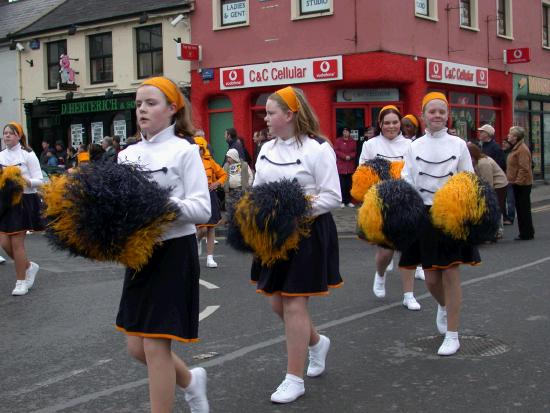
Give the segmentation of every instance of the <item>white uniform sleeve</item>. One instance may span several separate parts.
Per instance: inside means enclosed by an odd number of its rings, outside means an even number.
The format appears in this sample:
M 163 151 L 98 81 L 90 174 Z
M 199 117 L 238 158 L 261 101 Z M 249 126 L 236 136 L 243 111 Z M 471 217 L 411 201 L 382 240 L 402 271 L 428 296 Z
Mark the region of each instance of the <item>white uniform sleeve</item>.
M 207 222 L 210 218 L 211 214 L 211 205 L 207 179 L 203 164 L 199 154 L 198 146 L 194 145 L 191 149 L 185 152 L 182 156 L 179 166 L 179 173 L 183 182 L 185 198 L 169 197 L 181 210 L 183 221 L 199 224 Z
M 341 191 L 339 181 L 339 177 L 336 164 L 336 156 L 332 147 L 327 143 L 322 143 L 320 152 L 313 165 L 313 175 L 319 191 L 318 195 L 313 199 L 312 206 L 312 215 L 317 216 L 339 207 L 341 200 Z
M 258 154 L 256 162 L 256 171 L 254 175 L 253 182 L 252 186 L 257 186 L 262 184 L 266 182 L 263 178 L 261 168 L 262 170 L 262 163 L 261 157 L 264 153 L 266 148 L 270 143 L 268 142 L 262 146 L 259 153 Z
M 466 145 L 462 140 L 461 145 L 459 159 L 457 168 L 458 172 L 466 171 L 475 173 L 474 172 L 474 170 L 470 155 Z
M 411 146 L 407 150 L 404 155 L 404 162 L 405 160 L 404 166 L 401 172 L 401 178 L 405 180 L 408 183 L 415 187 L 414 176 L 415 178 L 415 162 L 413 159 Z
M 359 165 L 365 164 L 370 158 L 369 156 L 369 152 L 367 142 L 369 141 L 365 141 L 362 146 L 362 148 L 359 160 Z
M 37 157 L 34 152 L 28 152 L 26 159 L 27 165 L 30 175 L 29 180 L 31 184 L 31 188 L 36 188 L 43 184 L 43 177 L 40 165 Z

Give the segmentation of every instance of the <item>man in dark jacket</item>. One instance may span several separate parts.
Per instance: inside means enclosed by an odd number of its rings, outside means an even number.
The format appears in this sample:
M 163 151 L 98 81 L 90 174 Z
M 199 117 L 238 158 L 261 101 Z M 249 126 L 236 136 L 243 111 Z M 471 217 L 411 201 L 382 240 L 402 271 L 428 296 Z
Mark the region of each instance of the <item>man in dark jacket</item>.
M 480 143 L 481 143 L 482 152 L 486 155 L 492 158 L 500 167 L 504 171 L 506 171 L 506 166 L 505 155 L 502 149 L 496 142 L 494 138 L 495 133 L 495 129 L 490 124 L 486 124 L 477 129 Z
M 117 153 L 113 143 L 113 138 L 109 136 L 105 136 L 102 141 L 101 145 L 105 152 L 103 153 L 102 158 L 103 160 L 112 162 L 116 163 L 117 161 Z

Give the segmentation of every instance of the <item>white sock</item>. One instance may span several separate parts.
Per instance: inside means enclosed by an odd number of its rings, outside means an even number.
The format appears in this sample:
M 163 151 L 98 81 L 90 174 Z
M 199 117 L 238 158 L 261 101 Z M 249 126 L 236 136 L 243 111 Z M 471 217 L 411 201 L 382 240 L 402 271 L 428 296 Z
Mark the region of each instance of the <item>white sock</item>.
M 207 260 L 213 260 L 213 255 L 207 255 Z
M 446 306 L 442 306 L 438 304 L 439 310 L 445 312 L 446 312 Z
M 405 292 L 404 295 L 404 299 L 409 299 L 414 298 L 414 296 L 413 292 Z
M 191 379 L 187 387 L 184 388 L 184 391 L 192 391 L 195 380 L 192 372 L 190 372 L 191 376 Z
M 285 379 L 287 379 L 296 383 L 299 383 L 303 384 L 304 383 L 303 379 L 299 377 L 292 374 L 287 373 L 285 377 Z
M 381 281 L 385 280 L 385 272 L 384 275 L 380 276 L 378 272 L 376 272 L 375 275 L 379 280 L 380 278 L 380 282 Z
M 454 339 L 458 340 L 458 332 L 456 331 L 447 331 L 445 335 L 445 339 L 449 338 L 450 339 Z

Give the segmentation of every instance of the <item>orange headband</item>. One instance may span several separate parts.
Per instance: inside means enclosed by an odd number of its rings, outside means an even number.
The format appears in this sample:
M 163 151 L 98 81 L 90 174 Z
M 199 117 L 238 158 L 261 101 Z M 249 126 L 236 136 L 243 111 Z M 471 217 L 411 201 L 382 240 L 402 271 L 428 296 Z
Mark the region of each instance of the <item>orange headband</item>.
M 385 110 L 392 109 L 396 111 L 400 114 L 400 112 L 398 108 L 394 105 L 386 105 L 380 110 L 378 119 L 380 122 L 381 118 L 381 115 Z
M 411 114 L 408 114 L 403 117 L 405 120 L 405 118 L 412 122 L 415 126 L 417 129 L 419 126 L 419 125 L 418 121 L 415 116 Z
M 10 122 L 9 121 L 8 125 L 13 126 L 16 130 L 20 138 L 21 137 L 23 136 L 23 130 L 22 126 L 18 123 L 14 121 Z
M 174 83 L 168 79 L 164 77 L 152 77 L 142 82 L 141 86 L 146 85 L 150 85 L 156 87 L 161 90 L 166 97 L 170 103 L 175 103 L 177 112 L 185 106 L 183 95 Z
M 431 92 L 427 94 L 423 97 L 422 104 L 422 109 L 423 111 L 425 107 L 430 101 L 438 99 L 444 101 L 448 106 L 448 102 L 446 97 L 443 93 L 439 92 Z
M 297 112 L 299 108 L 299 103 L 295 92 L 293 88 L 289 86 L 282 89 L 277 90 L 275 93 L 281 97 L 287 105 L 292 112 Z

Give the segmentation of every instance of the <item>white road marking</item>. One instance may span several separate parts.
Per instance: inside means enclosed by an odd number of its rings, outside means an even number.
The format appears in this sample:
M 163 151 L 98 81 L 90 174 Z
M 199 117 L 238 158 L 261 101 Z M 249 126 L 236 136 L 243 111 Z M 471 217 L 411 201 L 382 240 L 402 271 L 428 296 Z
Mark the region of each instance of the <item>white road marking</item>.
M 91 366 L 87 368 L 80 369 L 71 371 L 57 376 L 52 377 L 46 380 L 8 393 L 9 396 L 18 396 L 35 391 L 43 387 L 48 386 L 83 373 L 87 372 L 94 368 L 103 365 L 113 360 L 111 359 L 106 359 L 104 360 L 100 360 Z
M 54 413 L 121 391 L 128 390 L 148 384 L 148 379 L 141 379 L 136 381 L 130 382 L 117 386 L 64 401 L 53 406 L 47 407 L 31 413 Z M 266 348 L 285 341 L 285 336 L 281 335 L 265 341 L 243 347 L 239 349 L 220 357 L 198 364 L 192 367 L 200 366 L 206 368 L 216 366 L 245 356 L 252 352 Z M 348 323 L 371 315 L 402 306 L 402 302 L 398 301 L 390 304 L 381 306 L 362 312 L 354 314 L 316 326 L 320 330 L 326 329 Z M 460 285 L 465 286 L 504 276 L 531 267 L 550 261 L 550 256 L 529 263 L 465 281 Z M 426 293 L 416 297 L 418 301 L 432 296 L 431 293 Z
M 217 310 L 218 310 L 220 306 L 219 305 L 215 305 L 213 306 L 207 306 L 199 315 L 199 322 L 211 315 Z
M 535 213 L 542 212 L 550 210 L 550 205 L 544 205 L 546 206 L 535 207 L 537 208 L 532 208 L 532 213 Z
M 207 288 L 208 289 L 218 289 L 219 287 L 214 284 L 213 284 L 202 279 L 199 279 L 199 284 Z

